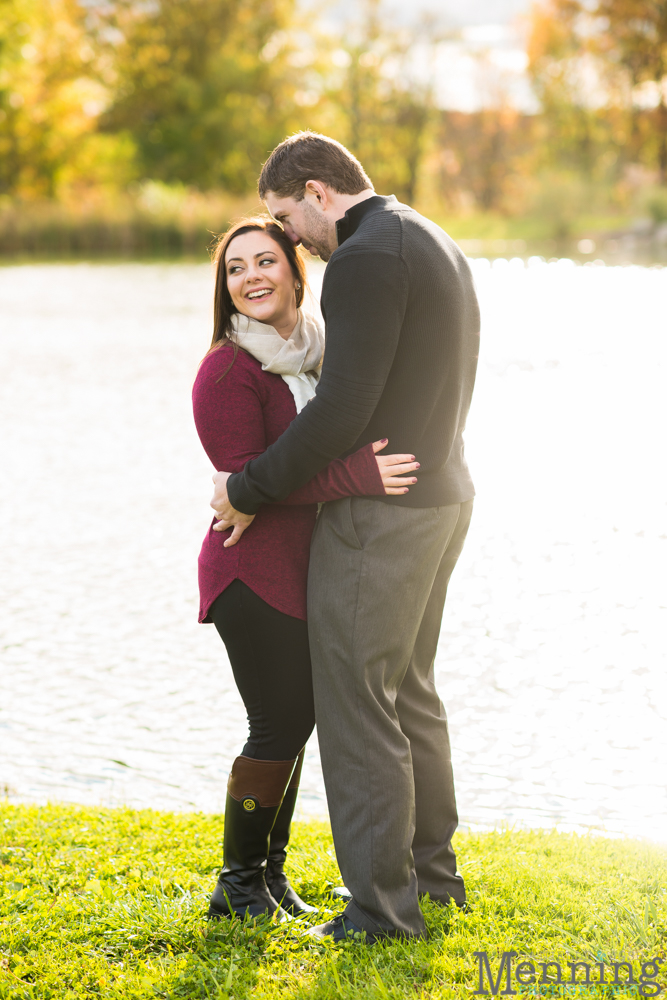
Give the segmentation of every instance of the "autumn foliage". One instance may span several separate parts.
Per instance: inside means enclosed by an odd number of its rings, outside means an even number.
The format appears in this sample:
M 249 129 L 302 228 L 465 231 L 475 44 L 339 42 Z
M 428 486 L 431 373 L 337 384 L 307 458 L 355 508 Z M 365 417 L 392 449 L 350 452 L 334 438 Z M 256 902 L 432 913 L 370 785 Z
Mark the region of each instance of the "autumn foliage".
M 335 31 L 300 13 L 294 0 L 110 0 L 100 3 L 71 0 L 2 0 L 0 7 L 0 205 L 51 202 L 75 205 L 113 198 L 157 182 L 191 199 L 214 190 L 233 198 L 251 197 L 260 165 L 272 147 L 291 131 L 309 127 L 337 136 L 361 158 L 377 187 L 412 202 L 436 204 L 449 213 L 495 213 L 508 216 L 542 212 L 552 192 L 562 189 L 562 203 L 628 205 L 638 187 L 661 189 L 667 181 L 667 4 L 662 0 L 538 0 L 524 28 L 536 113 L 527 114 L 502 97 L 470 113 L 439 107 L 432 71 L 444 36 L 431 23 L 409 30 L 390 26 L 379 0 L 366 0 L 353 24 Z

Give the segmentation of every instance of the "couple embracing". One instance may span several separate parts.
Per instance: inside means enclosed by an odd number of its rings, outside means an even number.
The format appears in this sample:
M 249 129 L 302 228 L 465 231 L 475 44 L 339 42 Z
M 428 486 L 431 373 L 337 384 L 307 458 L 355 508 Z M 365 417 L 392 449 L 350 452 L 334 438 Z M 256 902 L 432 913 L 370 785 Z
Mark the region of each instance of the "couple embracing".
M 209 917 L 315 912 L 287 882 L 284 865 L 305 745 L 316 724 L 337 859 L 349 894 L 345 913 L 312 931 L 337 940 L 362 931 L 368 943 L 383 937 L 423 937 L 426 932 L 419 897 L 464 906 L 466 893 L 451 844 L 457 821 L 447 720 L 434 684 L 434 661 L 448 583 L 469 529 L 474 489 L 465 460 L 462 435 L 473 389 L 478 351 L 479 312 L 469 267 L 461 251 L 441 229 L 392 197 L 378 196 L 359 162 L 339 142 L 305 131 L 276 147 L 261 171 L 258 190 L 272 217 L 245 220 L 231 228 L 217 246 L 213 344 L 198 373 L 193 392 L 196 427 L 215 468 L 214 521 L 200 553 L 201 620 L 214 623 L 225 644 L 249 720 L 249 737 L 229 777 L 224 834 L 224 865 L 210 902 Z M 307 279 L 298 244 L 327 261 L 320 300 L 326 328 L 303 307 Z

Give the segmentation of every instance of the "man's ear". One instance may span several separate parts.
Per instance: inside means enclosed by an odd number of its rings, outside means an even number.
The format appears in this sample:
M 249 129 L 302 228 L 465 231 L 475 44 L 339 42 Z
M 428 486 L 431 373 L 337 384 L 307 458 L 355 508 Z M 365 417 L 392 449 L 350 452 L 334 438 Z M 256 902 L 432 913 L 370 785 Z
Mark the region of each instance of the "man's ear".
M 305 187 L 305 193 L 309 200 L 317 205 L 321 210 L 325 211 L 331 205 L 331 200 L 328 187 L 317 180 L 307 180 Z

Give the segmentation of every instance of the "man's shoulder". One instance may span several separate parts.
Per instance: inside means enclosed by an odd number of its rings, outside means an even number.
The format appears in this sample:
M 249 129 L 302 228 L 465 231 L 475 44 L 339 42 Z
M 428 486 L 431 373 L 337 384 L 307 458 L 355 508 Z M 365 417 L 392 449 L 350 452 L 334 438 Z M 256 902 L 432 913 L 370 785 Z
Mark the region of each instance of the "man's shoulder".
M 437 223 L 413 209 L 400 205 L 398 213 L 401 219 L 402 230 L 401 237 L 401 255 L 411 279 L 420 275 L 426 280 L 431 281 L 434 273 L 440 275 L 440 280 L 448 284 L 451 280 L 468 282 L 470 278 L 470 270 L 466 256 L 451 236 Z
M 335 252 L 330 262 L 341 260 L 347 256 L 367 253 L 374 254 L 380 252 L 400 257 L 409 256 L 420 245 L 442 251 L 448 256 L 462 255 L 460 249 L 450 236 L 439 225 L 410 206 L 397 201 L 376 208 L 367 214 L 358 228 Z
M 351 255 L 368 252 L 373 253 L 380 251 L 398 256 L 401 250 L 401 230 L 402 226 L 401 213 L 392 208 L 381 206 L 365 215 L 355 232 L 347 238 L 343 244 L 337 249 L 332 257 L 332 261 Z
M 436 222 L 406 205 L 399 205 L 397 214 L 400 216 L 404 237 L 414 240 L 422 239 L 426 242 L 435 242 L 449 249 L 454 248 L 459 249 L 457 245 L 445 230 Z

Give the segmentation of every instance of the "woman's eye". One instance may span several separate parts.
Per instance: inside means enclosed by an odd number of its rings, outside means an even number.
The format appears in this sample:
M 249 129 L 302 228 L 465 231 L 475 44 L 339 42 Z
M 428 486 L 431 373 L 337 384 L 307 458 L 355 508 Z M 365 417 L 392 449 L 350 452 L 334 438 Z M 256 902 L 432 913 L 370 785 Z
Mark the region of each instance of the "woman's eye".
M 274 259 L 270 258 L 265 258 L 259 261 L 260 265 L 268 264 L 272 264 L 275 263 Z
M 228 274 L 232 275 L 236 273 L 241 270 L 241 267 L 237 265 L 238 266 L 232 266 L 229 270 Z

